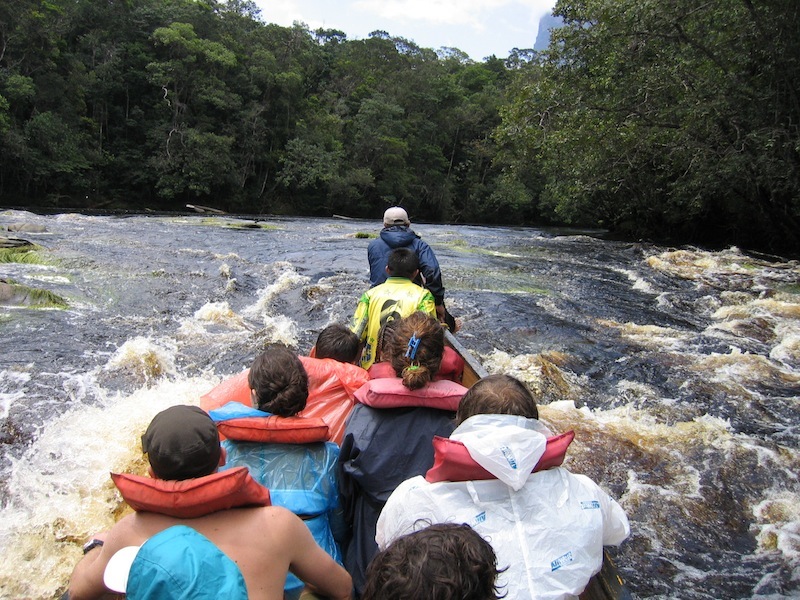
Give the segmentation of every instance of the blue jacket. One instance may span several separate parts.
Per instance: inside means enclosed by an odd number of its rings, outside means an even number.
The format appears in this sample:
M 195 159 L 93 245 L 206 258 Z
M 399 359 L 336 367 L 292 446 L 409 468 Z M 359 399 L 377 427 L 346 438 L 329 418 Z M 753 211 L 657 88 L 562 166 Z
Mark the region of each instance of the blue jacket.
M 246 442 L 227 439 L 221 442 L 227 454 L 226 464 L 219 471 L 238 466 L 246 466 L 250 474 L 257 482 L 269 489 L 272 505 L 285 507 L 301 517 L 319 546 L 339 563 L 343 562 L 338 537 L 345 538 L 345 525 L 339 502 L 337 471 L 339 448 L 334 442 L 323 442 L 303 444 Z M 299 592 L 305 584 L 290 571 L 287 576 L 284 588 L 286 592 Z
M 378 238 L 370 242 L 368 249 L 368 259 L 370 267 L 370 281 L 371 287 L 381 284 L 386 280 L 388 276 L 385 270 L 390 252 L 397 248 L 409 248 L 417 254 L 419 261 L 421 274 L 424 279 L 424 285 L 432 294 L 437 305 L 441 305 L 444 300 L 445 289 L 443 285 L 439 263 L 432 249 L 412 230 L 406 226 L 397 225 L 383 228 Z

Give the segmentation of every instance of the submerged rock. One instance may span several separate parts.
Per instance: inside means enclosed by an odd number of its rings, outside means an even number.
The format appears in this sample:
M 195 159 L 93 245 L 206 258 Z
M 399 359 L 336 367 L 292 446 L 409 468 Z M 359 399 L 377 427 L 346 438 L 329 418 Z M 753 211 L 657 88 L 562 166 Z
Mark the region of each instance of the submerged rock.
M 66 300 L 58 295 L 48 291 L 29 287 L 10 282 L 0 280 L 0 305 L 11 306 L 37 308 L 67 308 L 68 304 Z
M 42 233 L 44 233 L 48 230 L 42 225 L 27 223 L 19 223 L 17 224 L 10 224 L 6 226 L 7 231 L 12 232 Z
M 42 253 L 43 248 L 26 240 L 18 238 L 14 238 L 0 237 L 0 263 L 42 264 L 49 264 L 50 262 Z
M 18 238 L 0 236 L 0 248 L 20 248 L 34 245 L 29 241 L 24 239 Z

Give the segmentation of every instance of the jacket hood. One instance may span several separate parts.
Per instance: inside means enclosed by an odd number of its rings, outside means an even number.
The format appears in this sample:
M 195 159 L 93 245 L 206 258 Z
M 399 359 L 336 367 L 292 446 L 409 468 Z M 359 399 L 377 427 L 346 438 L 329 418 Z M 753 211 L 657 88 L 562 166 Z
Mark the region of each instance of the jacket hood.
M 534 467 L 545 452 L 547 436 L 552 435 L 546 427 L 537 420 L 513 415 L 490 415 L 484 414 L 473 416 L 466 420 L 451 434 L 450 439 L 463 443 L 473 460 L 497 478 L 517 491 L 524 486 Z
M 417 237 L 417 234 L 407 226 L 391 226 L 393 227 L 383 228 L 380 233 L 380 237 L 391 249 L 410 246 Z

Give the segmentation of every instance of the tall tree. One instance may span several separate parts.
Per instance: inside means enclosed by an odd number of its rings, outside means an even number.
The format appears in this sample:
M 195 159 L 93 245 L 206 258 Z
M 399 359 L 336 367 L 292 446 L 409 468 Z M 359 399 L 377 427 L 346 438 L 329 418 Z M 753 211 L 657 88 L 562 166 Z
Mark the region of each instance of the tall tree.
M 800 68 L 800 11 L 794 1 L 770 0 L 756 4 L 748 0 L 645 2 L 638 0 L 560 0 L 554 12 L 564 19 L 564 27 L 555 31 L 541 68 L 523 70 L 510 106 L 504 112 L 503 139 L 540 164 L 547 180 L 542 202 L 559 219 L 582 224 L 603 224 L 630 234 L 684 239 L 730 241 L 773 249 L 798 247 L 800 206 L 800 138 L 796 125 L 800 117 L 797 82 Z

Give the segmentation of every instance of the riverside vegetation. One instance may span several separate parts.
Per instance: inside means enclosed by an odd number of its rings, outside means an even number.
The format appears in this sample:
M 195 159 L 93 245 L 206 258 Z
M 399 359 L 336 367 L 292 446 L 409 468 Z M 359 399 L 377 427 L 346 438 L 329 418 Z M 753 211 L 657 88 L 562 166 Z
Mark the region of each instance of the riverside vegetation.
M 513 48 L 505 60 L 492 56 L 475 61 L 456 48 L 427 49 L 381 30 L 354 41 L 338 30 L 267 24 L 249 0 L 18 0 L 0 3 L 0 206 L 183 210 L 188 202 L 243 214 L 344 215 L 378 218 L 388 204 L 402 203 L 418 221 L 594 226 L 626 237 L 741 247 L 796 256 L 800 250 L 800 11 L 795 0 L 731 0 L 655 2 L 640 0 L 559 0 L 553 13 L 564 21 L 545 52 Z

